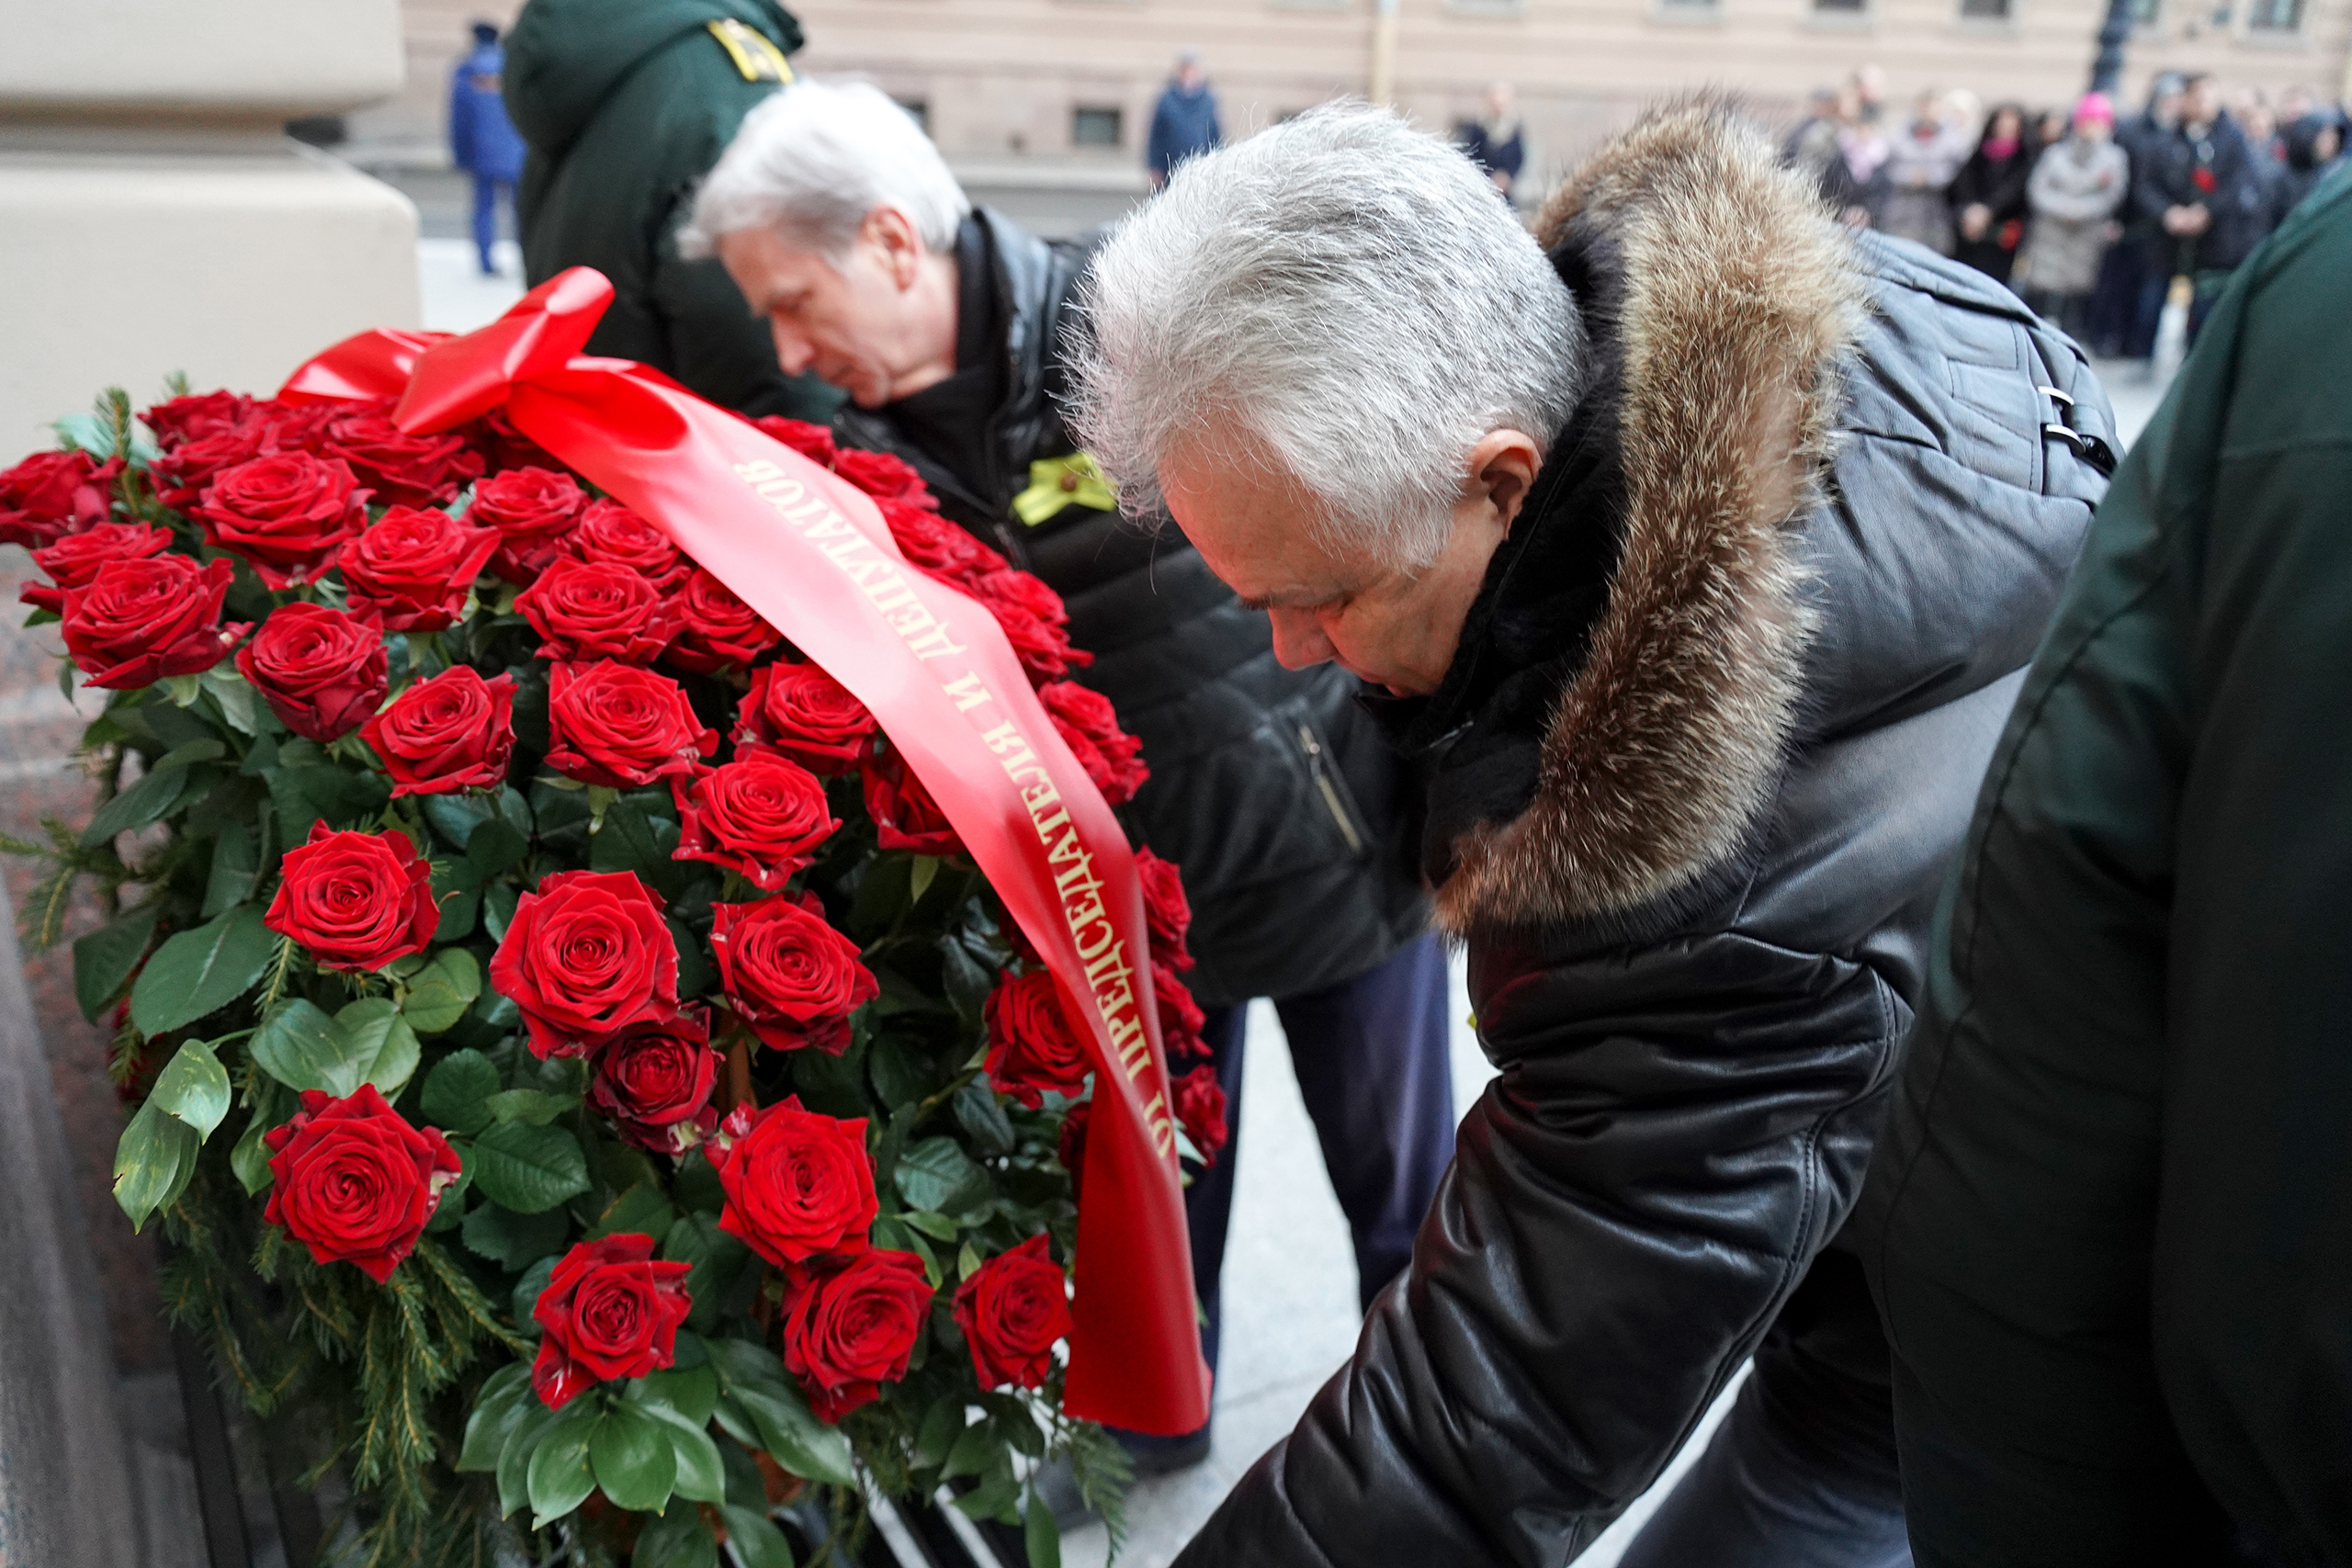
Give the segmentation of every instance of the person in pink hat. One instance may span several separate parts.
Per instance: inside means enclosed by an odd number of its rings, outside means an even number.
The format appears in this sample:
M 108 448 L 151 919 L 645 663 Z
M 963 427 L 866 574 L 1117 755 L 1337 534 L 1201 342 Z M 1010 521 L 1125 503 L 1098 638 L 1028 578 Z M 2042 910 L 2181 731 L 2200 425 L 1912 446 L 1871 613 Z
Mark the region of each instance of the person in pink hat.
M 2082 334 L 2102 259 L 2121 231 L 2116 218 L 2131 186 L 2129 157 L 2114 140 L 2114 111 L 2107 95 L 2090 91 L 2075 104 L 2068 136 L 2041 153 L 2027 185 L 2030 219 L 2022 271 L 2023 293 L 2030 306 L 2073 335 Z

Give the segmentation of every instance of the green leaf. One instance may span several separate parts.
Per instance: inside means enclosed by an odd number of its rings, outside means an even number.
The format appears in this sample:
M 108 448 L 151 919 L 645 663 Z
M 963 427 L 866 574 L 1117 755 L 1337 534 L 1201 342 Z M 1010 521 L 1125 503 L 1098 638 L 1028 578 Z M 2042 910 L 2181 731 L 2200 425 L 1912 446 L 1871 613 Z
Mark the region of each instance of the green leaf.
M 642 1404 L 634 1407 L 661 1426 L 668 1436 L 674 1463 L 673 1486 L 679 1495 L 696 1501 L 717 1503 L 725 1499 L 725 1469 L 716 1445 L 702 1424 L 692 1422 L 681 1414 L 659 1404 Z
M 895 1216 L 896 1221 L 935 1239 L 951 1242 L 956 1240 L 962 1230 L 954 1219 L 935 1212 L 910 1211 Z
M 951 1448 L 942 1471 L 943 1478 L 980 1473 L 1002 1448 L 991 1423 L 984 1419 L 964 1427 Z
M 242 996 L 261 979 L 275 952 L 277 939 L 266 927 L 261 908 L 243 904 L 197 930 L 178 933 L 166 940 L 142 969 L 131 995 L 131 1021 L 141 1033 L 150 1037 L 199 1020 Z
M 513 1314 L 520 1331 L 526 1336 L 536 1337 L 540 1331 L 533 1315 L 538 1298 L 548 1287 L 558 1258 L 551 1255 L 541 1258 L 527 1269 L 514 1289 L 510 1300 Z
M 479 886 L 522 863 L 529 852 L 529 838 L 502 818 L 492 818 L 481 824 L 466 844 L 463 863 L 466 886 Z
M 679 825 L 666 817 L 648 817 L 634 800 L 619 799 L 609 806 L 590 844 L 590 869 L 601 872 L 631 871 L 667 899 L 674 899 L 692 873 L 692 865 L 671 858 L 679 838 Z
M 355 1092 L 360 1082 L 372 1083 L 387 1100 L 394 1098 L 412 1077 L 420 1064 L 421 1047 L 410 1024 L 389 999 L 373 998 L 349 1003 L 335 1015 L 334 1022 L 345 1044 L 345 1061 L 337 1081 L 349 1081 L 349 1087 L 336 1091 L 345 1094 Z
M 125 913 L 106 926 L 76 940 L 73 947 L 75 998 L 85 1019 L 95 1021 L 119 994 L 144 955 L 162 909 L 159 902 Z
M 982 1258 L 968 1240 L 960 1245 L 957 1255 L 958 1280 L 968 1280 L 982 1268 Z
M 252 1090 L 254 1105 L 245 1129 L 232 1151 L 230 1161 L 232 1171 L 249 1195 L 257 1195 L 271 1184 L 273 1179 L 268 1165 L 271 1155 L 264 1141 L 266 1134 L 292 1116 L 298 1103 L 291 1090 L 266 1077 L 256 1080 Z
M 200 1141 L 209 1137 L 225 1117 L 231 1106 L 232 1093 L 228 1076 L 207 1042 L 186 1041 L 158 1076 L 147 1103 L 194 1128 Z
M 649 1183 L 631 1186 L 608 1206 L 586 1235 L 590 1241 L 618 1234 L 639 1234 L 650 1236 L 657 1245 L 662 1241 L 677 1217 L 674 1210 L 659 1188 Z
M 955 1506 L 972 1519 L 1012 1518 L 1019 1495 L 1019 1483 L 1012 1473 L 1008 1457 L 1001 1451 L 979 1485 L 955 1499 Z
M 909 878 L 910 897 L 910 905 L 919 903 L 932 884 L 942 863 L 940 857 L 924 854 L 916 854 L 911 857 Z
M 336 1021 L 307 999 L 297 998 L 274 1007 L 249 1041 L 247 1048 L 254 1063 L 277 1081 L 294 1090 L 319 1089 L 334 1094 L 346 1093 L 334 1086 L 344 1081 L 347 1046 Z
M 687 1262 L 693 1267 L 685 1285 L 694 1303 L 688 1322 L 702 1332 L 714 1327 L 722 1314 L 732 1288 L 754 1264 L 754 1257 L 739 1238 L 718 1229 L 714 1215 L 697 1210 L 673 1222 L 663 1239 L 660 1254 L 664 1260 Z
M 479 962 L 464 948 L 444 948 L 411 979 L 400 1010 L 419 1034 L 437 1033 L 455 1025 L 481 992 L 482 979 Z
M 564 1414 L 547 1407 L 535 1394 L 524 1404 L 524 1413 L 512 1428 L 499 1454 L 495 1472 L 502 1518 L 512 1515 L 528 1501 L 527 1468 L 541 1438 L 564 1417 Z
M 481 1051 L 458 1050 L 442 1060 L 425 1078 L 420 1108 L 426 1121 L 446 1131 L 464 1134 L 478 1134 L 494 1119 L 487 1101 L 500 1091 L 501 1081 L 497 1069 Z
M 879 1032 L 873 1041 L 866 1064 L 876 1090 L 885 1105 L 899 1105 L 925 1099 L 935 1086 L 937 1077 L 931 1054 L 899 1032 Z
M 541 1126 L 549 1124 L 559 1116 L 577 1107 L 580 1102 L 577 1096 L 556 1096 L 538 1089 L 518 1089 L 492 1094 L 484 1103 L 493 1118 L 500 1122 L 520 1122 Z
M 494 815 L 494 807 L 489 799 L 480 795 L 458 793 L 431 794 L 423 797 L 421 805 L 422 815 L 436 833 L 461 854 L 466 850 L 473 834 Z
M 904 1150 L 893 1173 L 893 1184 L 911 1208 L 958 1213 L 989 1198 L 993 1189 L 987 1172 L 968 1156 L 955 1139 L 943 1135 L 922 1139 Z
M 460 1236 L 470 1250 L 513 1271 L 522 1271 L 537 1260 L 560 1253 L 569 1230 L 569 1218 L 559 1209 L 537 1214 L 518 1214 L 495 1202 L 479 1204 L 465 1215 Z
M 667 922 L 678 956 L 678 993 L 683 999 L 696 997 L 707 991 L 717 979 L 717 971 L 706 954 L 703 942 L 675 917 L 669 917 Z
M 662 1406 L 697 1428 L 708 1424 L 718 1396 L 718 1386 L 715 1371 L 707 1365 L 673 1368 L 655 1371 L 630 1383 L 627 1397 L 644 1404 Z
M 717 1543 L 696 1508 L 677 1508 L 647 1522 L 639 1536 L 630 1559 L 631 1568 L 717 1568 L 719 1561 Z
M 518 903 L 518 891 L 510 884 L 501 882 L 492 885 L 484 890 L 481 918 L 485 933 L 494 942 L 503 942 L 505 931 L 514 918 Z
M 232 661 L 224 660 L 200 676 L 202 688 L 212 696 L 227 724 L 240 733 L 251 737 L 260 733 L 261 720 L 254 689 L 246 682 Z
M 108 842 L 122 832 L 142 828 L 164 815 L 178 799 L 186 784 L 186 768 L 159 765 L 101 807 L 79 837 L 83 849 L 95 849 Z
M 854 1484 L 849 1441 L 842 1433 L 819 1420 L 795 1388 L 781 1385 L 766 1387 L 734 1386 L 728 1391 L 752 1420 L 763 1446 L 778 1464 L 789 1472 L 811 1480 L 840 1485 Z
M 527 1495 L 534 1512 L 533 1529 L 539 1529 L 576 1509 L 595 1486 L 589 1446 L 600 1420 L 594 1397 L 582 1393 L 566 1405 L 556 1423 L 540 1436 L 526 1467 Z
M 984 1153 L 999 1156 L 1011 1154 L 1016 1146 L 1016 1134 L 999 1098 L 984 1078 L 975 1078 L 959 1089 L 951 1103 L 957 1122 Z
M 782 1531 L 759 1509 L 723 1504 L 719 1510 L 727 1527 L 730 1545 L 743 1568 L 795 1568 L 794 1556 Z
M 126 1128 L 119 1144 L 114 1170 L 113 1195 L 138 1231 L 150 1214 L 175 1201 L 192 1177 L 201 1140 L 195 1129 L 150 1103 L 141 1107 Z
M 493 1472 L 504 1442 L 532 1405 L 538 1404 L 530 1386 L 528 1366 L 515 1361 L 499 1369 L 486 1380 L 475 1398 L 456 1466 L 460 1472 Z
M 677 1455 L 670 1440 L 670 1427 L 642 1408 L 622 1402 L 615 1404 L 597 1423 L 589 1446 L 595 1483 L 614 1504 L 623 1508 L 643 1512 L 659 1511 L 668 1501 L 678 1475 Z
M 521 1213 L 541 1213 L 590 1189 L 585 1155 L 577 1140 L 568 1131 L 517 1122 L 494 1122 L 481 1131 L 476 1141 L 476 1185 L 488 1198 Z
M 1060 1568 L 1061 1558 L 1059 1528 L 1050 1506 L 1033 1489 L 1023 1511 L 1023 1532 L 1029 1568 Z
M 248 898 L 253 895 L 259 870 L 258 856 L 251 836 L 241 822 L 224 823 L 215 840 L 202 911 L 208 919 Z

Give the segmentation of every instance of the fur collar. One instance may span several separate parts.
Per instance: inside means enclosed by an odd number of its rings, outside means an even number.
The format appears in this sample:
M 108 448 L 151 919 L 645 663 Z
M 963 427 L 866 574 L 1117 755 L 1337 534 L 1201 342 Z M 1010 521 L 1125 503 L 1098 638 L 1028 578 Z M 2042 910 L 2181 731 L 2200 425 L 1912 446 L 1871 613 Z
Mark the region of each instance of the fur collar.
M 1588 161 L 1544 205 L 1537 234 L 1547 252 L 1598 251 L 1611 257 L 1609 299 L 1595 348 L 1612 355 L 1610 483 L 1618 525 L 1604 592 L 1540 697 L 1549 715 L 1530 714 L 1523 808 L 1478 811 L 1451 833 L 1437 902 L 1441 919 L 1456 933 L 1628 914 L 1680 890 L 1736 853 L 1773 793 L 1803 685 L 1803 661 L 1811 626 L 1796 536 L 1825 470 L 1843 368 L 1865 311 L 1865 292 L 1844 237 L 1803 177 L 1780 166 L 1765 136 L 1721 100 L 1692 99 L 1654 110 Z M 1546 469 L 1567 466 L 1556 446 Z M 1558 513 L 1529 519 L 1532 533 Z

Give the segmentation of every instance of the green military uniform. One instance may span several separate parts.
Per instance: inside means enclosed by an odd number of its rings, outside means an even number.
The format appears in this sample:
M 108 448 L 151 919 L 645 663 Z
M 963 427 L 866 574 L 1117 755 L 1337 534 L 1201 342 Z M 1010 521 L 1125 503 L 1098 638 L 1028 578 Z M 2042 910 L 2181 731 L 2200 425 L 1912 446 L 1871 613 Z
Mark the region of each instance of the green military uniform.
M 798 23 L 772 0 L 529 0 L 506 40 L 504 93 L 509 113 L 531 147 L 517 199 L 526 274 L 534 285 L 573 265 L 590 265 L 611 279 L 616 297 L 588 344 L 589 352 L 650 363 L 713 401 L 752 415 L 782 414 L 823 423 L 839 404 L 840 395 L 810 377 L 786 377 L 779 367 L 767 325 L 753 315 L 717 260 L 681 260 L 675 241 L 694 192 L 752 107 L 793 79 L 786 56 L 802 42 Z
M 2151 1564 L 2352 1563 L 2352 175 L 2339 175 L 2241 267 L 2163 407 L 2120 471 L 1994 759 L 1943 917 L 1906 1073 L 1862 1201 L 1885 1212 L 1875 1273 L 1892 1347 L 1907 1525 L 1920 1568 L 2147 1568 Z

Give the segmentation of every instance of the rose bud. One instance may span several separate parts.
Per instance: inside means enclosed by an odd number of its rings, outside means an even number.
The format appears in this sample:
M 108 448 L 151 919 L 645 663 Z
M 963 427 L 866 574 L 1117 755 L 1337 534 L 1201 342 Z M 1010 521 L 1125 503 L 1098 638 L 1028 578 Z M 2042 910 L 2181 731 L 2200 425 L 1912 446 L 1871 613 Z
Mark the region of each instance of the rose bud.
M 680 837 L 673 857 L 710 863 L 740 872 L 763 891 L 776 891 L 810 862 L 825 840 L 838 829 L 821 784 L 808 771 L 778 755 L 749 750 L 720 768 L 701 770 L 691 782 L 674 777 L 670 784 L 680 816 Z
M 1171 1080 L 1176 1116 L 1204 1164 L 1212 1163 L 1229 1139 L 1227 1119 L 1227 1099 L 1213 1065 L 1204 1064 Z
M 307 582 L 325 570 L 345 540 L 356 535 L 367 522 L 365 504 L 371 492 L 357 487 L 351 469 L 340 458 L 321 458 L 301 451 L 272 453 L 223 470 L 213 479 L 191 513 L 202 525 L 208 541 L 249 560 L 266 585 L 274 590 Z
M 684 1282 L 693 1267 L 687 1262 L 653 1260 L 655 1243 L 649 1235 L 618 1233 L 574 1245 L 555 1266 L 548 1283 L 537 1299 L 531 1316 L 546 1331 L 531 1373 L 532 1385 L 547 1407 L 558 1409 L 595 1382 L 617 1382 L 673 1366 L 676 1331 L 692 1310 Z
M 541 656 L 557 661 L 607 658 L 636 664 L 650 662 L 666 648 L 674 630 L 674 615 L 654 585 L 632 568 L 560 558 L 518 595 L 514 604 L 543 639 Z
M 1187 987 L 1169 966 L 1155 959 L 1152 963 L 1152 975 L 1159 1019 L 1164 1038 L 1197 1037 L 1205 1025 L 1205 1017 Z
M 981 1389 L 993 1390 L 1009 1384 L 1028 1389 L 1042 1388 L 1053 1364 L 1052 1348 L 1073 1332 L 1065 1272 L 1049 1256 L 1047 1236 L 1040 1234 L 989 1261 L 959 1285 L 954 1298 L 954 1316 L 966 1339 Z
M 989 1042 L 984 1069 L 993 1087 L 1033 1110 L 1040 1106 L 1044 1090 L 1074 1097 L 1083 1092 L 1090 1064 L 1081 1039 L 1068 1019 L 1057 984 L 1049 972 L 1039 969 L 1002 979 L 988 998 L 984 1009 Z
M 865 757 L 876 727 L 871 713 L 843 687 L 812 663 L 777 664 L 754 671 L 750 689 L 741 704 L 735 739 L 740 746 L 753 745 L 777 751 L 818 773 L 827 775 L 842 773 Z
M 917 469 L 889 453 L 842 447 L 836 451 L 832 466 L 835 472 L 870 496 L 932 505 L 930 495 Z
M 1067 676 L 1070 669 L 1092 663 L 1092 654 L 1072 647 L 1066 630 L 1067 612 L 1058 595 L 1030 573 L 1009 570 L 982 573 L 965 584 L 966 591 L 992 614 L 1035 686 Z
M 339 414 L 325 424 L 322 434 L 326 455 L 343 458 L 379 498 L 394 505 L 426 507 L 448 502 L 484 471 L 483 460 L 458 434 L 416 434 L 402 430 L 388 417 L 389 403 L 377 407 L 362 406 Z
M 242 427 L 254 418 L 255 405 L 253 398 L 223 389 L 207 393 L 180 396 L 154 405 L 141 412 L 141 420 L 154 433 L 159 447 L 167 452 L 195 441 Z
M 1091 1100 L 1078 1102 L 1068 1109 L 1057 1134 L 1057 1158 L 1069 1177 L 1073 1204 L 1079 1201 L 1092 1105 Z
M 532 439 L 521 434 L 502 404 L 463 428 L 471 446 L 484 457 L 488 472 L 493 476 L 510 470 L 531 468 L 558 472 L 564 466 Z
M 43 547 L 32 550 L 33 563 L 52 579 L 53 584 L 27 583 L 20 588 L 20 601 L 62 615 L 65 590 L 87 587 L 101 569 L 117 560 L 143 559 L 163 553 L 174 541 L 172 531 L 136 524 L 99 523 L 80 533 L 68 535 Z
M 1144 847 L 1135 852 L 1135 863 L 1143 895 L 1148 942 L 1153 958 L 1180 972 L 1191 969 L 1194 963 L 1186 947 L 1191 914 L 1179 867 Z
M 784 897 L 747 904 L 715 904 L 711 942 L 724 989 L 736 1012 L 765 1044 L 783 1051 L 810 1046 L 838 1055 L 850 1043 L 849 1015 L 878 995 L 878 982 L 861 961 L 858 947 L 828 924 L 813 897 L 801 903 Z
M 602 499 L 590 502 L 583 509 L 573 530 L 564 540 L 564 551 L 579 560 L 624 567 L 651 582 L 659 593 L 668 593 L 696 570 L 662 529 L 616 501 Z
M 245 622 L 221 626 L 220 616 L 234 571 L 230 562 L 220 558 L 201 566 L 186 556 L 164 555 L 150 558 L 118 561 L 102 566 L 86 587 L 63 591 L 62 636 L 87 686 L 133 690 L 175 675 L 198 673 L 218 664 L 249 626 Z
M 165 505 L 185 511 L 199 500 L 215 478 L 229 469 L 281 448 L 278 427 L 256 409 L 242 423 L 212 430 L 161 453 L 151 465 L 150 475 L 159 500 Z
M 377 833 L 336 830 L 314 822 L 307 842 L 286 852 L 281 864 L 281 884 L 264 919 L 266 927 L 292 939 L 327 967 L 369 971 L 428 948 L 441 916 L 430 885 L 430 863 L 417 855 L 406 835 L 394 829 Z
M 1131 800 L 1150 774 L 1141 759 L 1142 740 L 1121 730 L 1111 701 L 1099 694 L 1069 681 L 1057 681 L 1038 688 L 1037 694 L 1057 730 L 1109 805 L 1116 806 Z
M 894 750 L 885 757 L 867 756 L 863 765 L 863 794 L 867 811 L 876 827 L 878 846 L 885 851 L 901 851 L 943 857 L 961 852 L 964 845 L 923 783 L 906 766 L 903 755 Z
M 902 501 L 882 500 L 876 502 L 902 555 L 911 563 L 961 586 L 989 572 L 1006 570 L 1007 563 L 1002 556 L 973 536 L 968 531 L 934 512 Z
M 501 542 L 496 530 L 464 526 L 442 510 L 395 506 L 341 549 L 336 560 L 347 588 L 346 602 L 351 608 L 375 610 L 390 630 L 438 632 L 455 624 L 463 615 L 466 597 Z
M 301 1092 L 301 1110 L 290 1122 L 264 1134 L 273 1184 L 264 1217 L 303 1243 L 319 1264 L 347 1260 L 381 1284 L 413 1247 L 446 1189 L 461 1175 L 461 1161 L 437 1130 L 413 1128 L 394 1111 L 372 1084 L 363 1084 L 354 1095 L 338 1100 L 317 1089 Z
M 573 871 L 544 876 L 535 892 L 523 894 L 490 966 L 491 985 L 524 1013 L 530 1049 L 540 1057 L 578 1055 L 639 1024 L 666 1021 L 677 1014 L 677 953 L 658 898 L 633 873 Z
M 772 1264 L 794 1264 L 820 1254 L 863 1253 L 870 1245 L 868 1232 L 879 1211 L 873 1169 L 865 1145 L 866 1120 L 842 1119 L 805 1111 L 796 1095 L 754 1112 L 741 1106 L 705 1150 L 718 1177 L 726 1199 L 718 1224 Z
M 697 673 L 716 674 L 729 668 L 745 669 L 781 641 L 780 636 L 763 618 L 707 571 L 696 568 L 673 600 L 678 629 L 663 658 L 668 662 Z
M 36 454 L 0 474 L 0 541 L 36 549 L 51 544 L 63 536 L 106 522 L 110 514 L 109 491 L 124 468 L 119 457 L 98 465 L 85 452 L 73 450 Z
M 831 469 L 838 451 L 829 429 L 822 425 L 771 414 L 750 421 L 755 427 L 823 468 Z
M 676 1155 L 708 1135 L 718 1120 L 709 1104 L 722 1060 L 710 1045 L 707 1021 L 700 1009 L 685 1009 L 671 1021 L 637 1025 L 597 1049 L 589 1098 L 625 1140 L 648 1150 Z
M 283 723 L 298 735 L 323 744 L 337 739 L 373 717 L 389 687 L 388 655 L 381 630 L 370 615 L 365 617 L 311 603 L 292 603 L 271 613 L 236 657 L 237 667 Z
M 472 668 L 460 665 L 406 689 L 388 708 L 369 720 L 359 731 L 392 776 L 394 795 L 451 793 L 469 789 L 493 790 L 505 780 L 514 739 L 512 716 L 515 682 L 510 674 L 486 680 Z
M 492 571 L 511 583 L 527 583 L 554 560 L 589 500 L 584 491 L 566 474 L 544 468 L 522 468 L 498 473 L 477 486 L 464 521 L 473 526 L 496 528 L 502 543 L 490 562 Z
M 831 1423 L 877 1397 L 880 1384 L 904 1376 L 912 1349 L 927 1325 L 933 1293 L 921 1259 L 907 1251 L 867 1251 L 851 1259 L 821 1258 L 792 1270 L 788 1278 L 782 1337 L 784 1363 L 800 1381 L 818 1418 Z
M 677 682 L 652 671 L 607 660 L 587 664 L 556 663 L 549 671 L 549 745 L 546 763 L 555 773 L 590 784 L 618 788 L 641 786 L 671 775 L 693 773 L 701 759 L 717 750 L 718 734 L 703 726 Z

